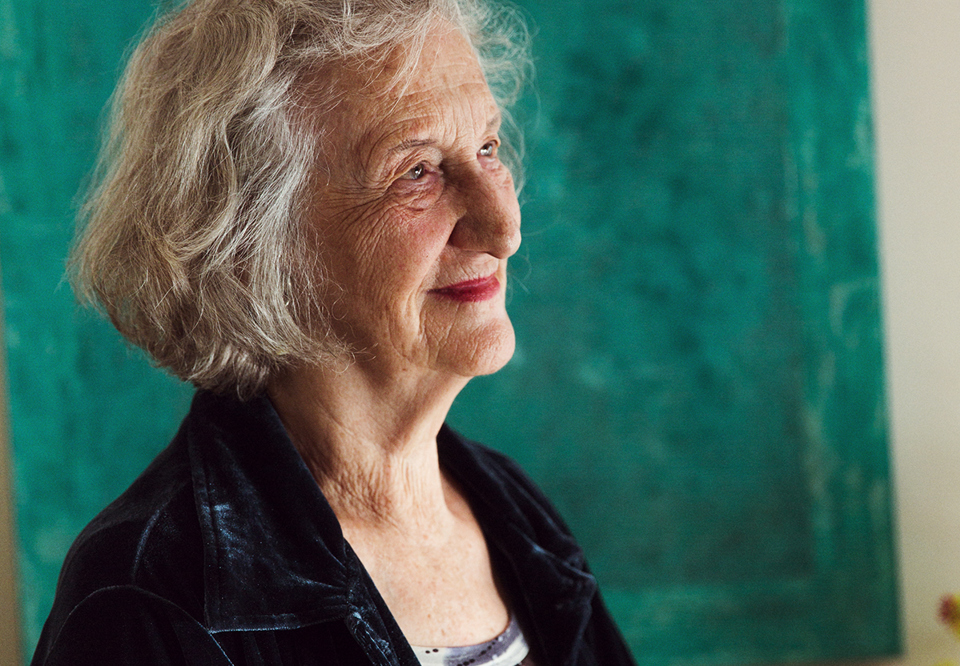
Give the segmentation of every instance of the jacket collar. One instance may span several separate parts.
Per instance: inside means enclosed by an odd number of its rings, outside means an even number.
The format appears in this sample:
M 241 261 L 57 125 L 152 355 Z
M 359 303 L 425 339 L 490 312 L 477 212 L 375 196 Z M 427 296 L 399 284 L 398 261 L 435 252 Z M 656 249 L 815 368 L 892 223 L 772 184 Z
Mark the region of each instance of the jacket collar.
M 204 546 L 205 618 L 211 631 L 284 629 L 337 619 L 370 627 L 373 602 L 366 573 L 344 539 L 336 516 L 293 445 L 269 400 L 263 396 L 244 402 L 199 391 L 185 423 L 194 493 Z M 488 540 L 515 579 L 515 602 L 523 603 L 539 636 L 550 635 L 541 647 L 547 654 L 568 655 L 584 631 L 596 585 L 585 566 L 582 553 L 547 502 L 512 462 L 463 438 L 444 425 L 438 438 L 440 462 L 460 483 Z M 550 659 L 554 663 L 564 663 L 566 659 Z
M 186 426 L 194 493 L 204 546 L 205 618 L 212 631 L 287 628 L 348 616 L 359 587 L 360 572 L 355 559 L 347 557 L 346 545 L 336 517 L 286 433 L 279 418 L 266 396 L 244 403 L 200 391 L 195 398 Z
M 437 438 L 441 463 L 450 471 L 461 485 L 488 541 L 493 548 L 492 557 L 503 564 L 499 571 L 500 577 L 513 576 L 513 602 L 524 607 L 515 610 L 525 614 L 534 633 L 527 641 L 535 642 L 549 664 L 568 664 L 573 659 L 591 617 L 593 600 L 597 590 L 596 579 L 589 573 L 582 551 L 548 500 L 516 464 L 500 454 L 465 440 L 445 425 Z

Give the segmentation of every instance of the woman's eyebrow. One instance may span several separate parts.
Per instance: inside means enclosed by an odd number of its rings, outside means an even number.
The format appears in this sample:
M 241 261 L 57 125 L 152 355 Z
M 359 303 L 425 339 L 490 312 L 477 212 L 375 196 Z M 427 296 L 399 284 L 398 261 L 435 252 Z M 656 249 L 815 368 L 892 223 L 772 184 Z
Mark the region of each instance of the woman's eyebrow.
M 388 149 L 388 153 L 393 153 L 402 152 L 406 150 L 428 146 L 434 146 L 438 144 L 437 140 L 430 138 L 410 138 L 402 141 L 398 144 Z M 498 131 L 502 123 L 502 113 L 498 110 L 488 121 L 485 129 L 485 133 L 489 133 Z
M 401 152 L 413 148 L 436 145 L 438 141 L 428 138 L 421 138 L 417 139 L 408 139 L 403 141 L 399 144 L 390 148 L 388 152 L 391 153 Z

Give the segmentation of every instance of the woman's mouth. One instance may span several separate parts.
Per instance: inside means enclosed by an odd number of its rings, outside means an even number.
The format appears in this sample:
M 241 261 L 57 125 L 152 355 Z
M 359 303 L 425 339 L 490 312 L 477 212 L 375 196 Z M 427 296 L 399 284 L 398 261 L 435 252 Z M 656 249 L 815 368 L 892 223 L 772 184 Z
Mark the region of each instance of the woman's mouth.
M 444 287 L 431 290 L 430 293 L 452 300 L 460 302 L 475 302 L 484 301 L 494 297 L 500 291 L 500 284 L 495 272 L 489 276 L 468 280 Z

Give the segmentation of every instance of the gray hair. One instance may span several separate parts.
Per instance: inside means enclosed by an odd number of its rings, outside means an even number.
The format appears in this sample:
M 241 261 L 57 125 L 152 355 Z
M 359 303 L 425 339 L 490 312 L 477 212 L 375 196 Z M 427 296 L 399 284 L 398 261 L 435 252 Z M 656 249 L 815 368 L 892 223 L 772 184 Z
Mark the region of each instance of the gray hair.
M 404 44 L 414 60 L 429 26 L 439 18 L 449 21 L 471 41 L 497 102 L 505 112 L 520 91 L 529 63 L 525 25 L 515 10 L 477 0 L 195 0 L 155 22 L 133 54 L 114 96 L 108 136 L 93 186 L 80 215 L 83 225 L 71 254 L 69 271 L 79 297 L 99 305 L 126 339 L 148 351 L 157 364 L 201 388 L 253 395 L 283 368 L 336 361 L 349 351 L 333 336 L 322 302 L 325 280 L 301 213 L 304 194 L 322 156 L 321 129 L 304 120 L 305 85 L 311 74 L 337 67 L 378 67 L 394 48 Z M 327 85 L 308 101 L 311 109 L 336 105 L 337 86 Z M 518 170 L 516 137 L 506 135 L 508 167 Z

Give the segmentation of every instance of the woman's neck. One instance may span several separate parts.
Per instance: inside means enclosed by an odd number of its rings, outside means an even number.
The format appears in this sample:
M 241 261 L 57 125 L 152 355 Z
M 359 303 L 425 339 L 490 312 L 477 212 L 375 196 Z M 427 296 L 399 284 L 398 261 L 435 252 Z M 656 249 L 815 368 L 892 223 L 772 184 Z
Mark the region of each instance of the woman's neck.
M 436 447 L 436 436 L 456 395 L 467 381 L 463 377 L 421 377 L 417 382 L 400 380 L 380 381 L 352 366 L 341 372 L 312 368 L 289 372 L 271 385 L 268 394 L 289 434 L 342 524 L 358 524 L 407 530 L 432 526 L 449 519 L 448 504 L 450 489 L 440 470 Z
M 405 635 L 415 645 L 470 645 L 500 634 L 510 617 L 495 581 L 485 539 L 465 496 L 439 467 L 436 437 L 454 397 L 467 379 L 421 378 L 420 383 L 393 381 L 379 383 L 350 370 L 340 373 L 313 371 L 292 373 L 273 383 L 268 393 L 283 422 L 339 520 L 345 538 L 365 568 Z

